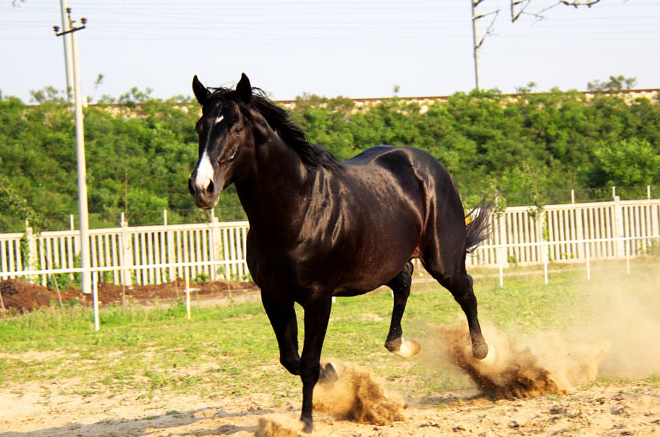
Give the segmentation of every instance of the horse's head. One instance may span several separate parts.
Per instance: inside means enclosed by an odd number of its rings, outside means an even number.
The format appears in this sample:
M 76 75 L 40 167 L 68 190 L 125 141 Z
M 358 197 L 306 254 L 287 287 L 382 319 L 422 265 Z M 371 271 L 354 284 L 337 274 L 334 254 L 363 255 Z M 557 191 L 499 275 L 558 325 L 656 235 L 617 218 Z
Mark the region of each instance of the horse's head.
M 195 76 L 192 84 L 195 97 L 202 106 L 202 115 L 195 128 L 199 138 L 199 157 L 196 167 L 189 180 L 189 190 L 199 208 L 212 209 L 217 203 L 222 190 L 241 177 L 241 169 L 245 167 L 246 159 L 252 152 L 252 136 L 247 126 L 250 121 L 248 106 L 252 98 L 252 89 L 248 78 L 244 73 L 235 90 L 223 89 L 208 90 Z

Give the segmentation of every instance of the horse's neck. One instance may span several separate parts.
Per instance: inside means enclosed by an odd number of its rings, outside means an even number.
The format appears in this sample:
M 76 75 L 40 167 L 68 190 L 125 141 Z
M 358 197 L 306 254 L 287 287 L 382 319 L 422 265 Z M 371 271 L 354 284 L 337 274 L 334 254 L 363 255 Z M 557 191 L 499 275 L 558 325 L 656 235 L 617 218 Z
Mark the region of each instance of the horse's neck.
M 242 181 L 236 183 L 237 191 L 252 227 L 267 229 L 278 227 L 296 220 L 305 210 L 305 205 L 308 200 L 314 183 L 315 171 L 306 169 L 295 151 L 278 139 L 257 146 L 257 154 L 253 168 L 250 175 Z

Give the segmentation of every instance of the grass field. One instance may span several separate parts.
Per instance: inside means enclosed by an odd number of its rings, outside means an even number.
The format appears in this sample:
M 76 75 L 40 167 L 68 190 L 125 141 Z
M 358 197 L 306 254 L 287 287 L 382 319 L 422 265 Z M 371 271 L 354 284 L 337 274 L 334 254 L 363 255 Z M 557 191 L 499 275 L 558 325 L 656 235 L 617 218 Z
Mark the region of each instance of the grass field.
M 41 310 L 22 316 L 0 320 L 0 365 L 5 383 L 74 378 L 80 380 L 73 390 L 84 396 L 108 389 L 114 393 L 139 390 L 145 398 L 154 397 L 160 390 L 216 396 L 239 396 L 256 392 L 271 394 L 283 399 L 298 399 L 301 383 L 279 365 L 275 337 L 259 301 L 225 303 L 215 306 L 193 307 L 192 320 L 185 320 L 185 308 L 182 304 L 152 308 L 112 307 L 101 310 L 101 331 L 94 333 L 91 311 L 81 307 Z M 389 289 L 381 289 L 364 296 L 338 299 L 333 310 L 322 356 L 360 364 L 403 389 L 404 395 L 436 393 L 469 385 L 467 378 L 433 362 L 432 355 L 422 353 L 420 358 L 404 361 L 386 351 L 383 346 L 389 323 L 392 301 Z M 597 279 L 587 284 L 583 272 L 565 271 L 553 274 L 550 284 L 544 285 L 542 275 L 508 277 L 502 289 L 497 278 L 476 278 L 475 283 L 481 319 L 508 333 L 522 334 L 538 331 L 561 329 L 592 317 L 587 311 L 572 311 L 586 296 L 597 294 L 603 283 Z M 405 336 L 419 340 L 426 349 L 434 347 L 434 325 L 456 325 L 463 319 L 462 312 L 449 293 L 435 283 L 414 284 L 403 323 Z M 628 276 L 617 274 L 625 271 L 625 264 L 609 264 L 602 275 L 616 274 L 620 286 L 632 291 L 657 287 L 658 263 L 647 261 L 634 264 L 634 275 Z M 297 307 L 301 338 L 303 336 L 302 311 Z

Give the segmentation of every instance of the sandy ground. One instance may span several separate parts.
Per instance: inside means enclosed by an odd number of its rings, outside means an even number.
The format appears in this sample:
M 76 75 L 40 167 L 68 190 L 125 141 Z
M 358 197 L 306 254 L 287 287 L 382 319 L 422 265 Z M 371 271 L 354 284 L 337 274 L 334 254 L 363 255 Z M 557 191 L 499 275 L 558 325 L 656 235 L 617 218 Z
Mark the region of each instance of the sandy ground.
M 483 396 L 476 388 L 401 399 L 394 393 L 384 393 L 383 384 L 367 370 L 346 363 L 337 382 L 326 390 L 317 390 L 314 435 L 322 437 L 415 436 L 519 436 L 523 435 L 566 436 L 660 436 L 660 341 L 659 275 L 632 295 L 625 282 L 610 280 L 597 284 L 599 292 L 573 308 L 582 318 L 593 313 L 587 327 L 579 323 L 577 331 L 545 332 L 520 340 L 483 325 L 490 347 L 497 352 L 492 360 L 475 361 L 471 356 L 466 328 L 440 328 L 426 343 L 427 361 L 452 363 L 480 384 L 492 397 Z M 91 436 L 175 436 L 296 437 L 301 435 L 299 400 L 259 392 L 258 386 L 240 398 L 201 395 L 183 395 L 170 391 L 112 393 L 107 385 L 85 386 L 81 379 L 56 379 L 37 382 L 9 381 L 0 379 L 0 437 Z M 27 352 L 20 358 L 26 361 L 45 359 L 40 352 Z M 406 387 L 392 381 L 387 386 L 395 392 L 409 393 Z M 351 413 L 352 420 L 337 418 L 341 411 Z M 602 375 L 610 375 L 613 380 L 605 381 Z
M 214 436 L 231 435 L 237 437 L 258 435 L 297 436 L 301 428 L 298 422 L 299 405 L 290 401 L 278 402 L 270 395 L 255 393 L 247 398 L 226 398 L 212 401 L 194 396 L 183 397 L 172 393 L 165 393 L 146 400 L 138 393 L 113 394 L 101 393 L 88 396 L 57 394 L 69 391 L 76 380 L 23 384 L 0 388 L 0 437 L 29 436 L 33 437 L 62 436 Z M 381 426 L 336 419 L 324 413 L 315 413 L 315 436 L 435 436 L 458 435 L 495 436 L 544 435 L 579 436 L 660 435 L 660 390 L 657 385 L 645 382 L 621 383 L 598 383 L 582 387 L 566 395 L 548 395 L 527 399 L 493 401 L 472 390 L 440 394 L 436 396 L 406 399 L 407 408 L 403 410 L 403 420 Z

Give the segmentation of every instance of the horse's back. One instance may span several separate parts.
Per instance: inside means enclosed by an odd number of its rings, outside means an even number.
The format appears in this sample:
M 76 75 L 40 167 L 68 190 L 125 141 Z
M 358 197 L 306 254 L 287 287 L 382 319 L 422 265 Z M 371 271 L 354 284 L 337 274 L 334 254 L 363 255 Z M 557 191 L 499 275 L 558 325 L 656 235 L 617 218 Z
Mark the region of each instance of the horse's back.
M 412 197 L 420 195 L 424 198 L 427 208 L 449 207 L 462 212 L 462 204 L 452 178 L 444 166 L 428 152 L 414 147 L 398 147 L 386 145 L 380 145 L 369 148 L 352 158 L 344 162 L 347 169 L 353 169 L 360 177 L 371 178 L 374 173 L 387 173 L 395 178 L 396 184 L 407 187 L 407 194 Z
M 411 174 L 410 171 L 420 179 L 432 179 L 436 180 L 440 179 L 440 182 L 453 184 L 449 173 L 439 161 L 429 153 L 421 149 L 410 146 L 399 147 L 387 145 L 378 145 L 366 149 L 357 155 L 343 162 L 348 168 L 355 167 L 366 167 L 371 165 L 375 165 L 401 174 Z
M 448 251 L 452 253 L 451 258 L 458 260 L 464 255 L 466 234 L 463 205 L 454 182 L 449 173 L 442 164 L 426 151 L 413 147 L 376 146 L 368 149 L 346 162 L 347 166 L 357 168 L 368 180 L 374 172 L 384 172 L 392 176 L 397 193 L 404 199 L 405 205 L 410 205 L 419 216 L 420 224 L 418 245 L 413 254 L 415 257 L 433 253 L 434 257 L 439 257 L 438 250 Z M 442 248 L 436 247 L 442 241 Z
M 437 252 L 438 248 L 434 247 L 439 241 L 450 242 L 452 253 L 463 251 L 465 236 L 464 212 L 458 192 L 448 171 L 428 152 L 412 147 L 398 147 L 381 145 L 369 148 L 345 162 L 346 182 L 360 201 L 354 210 L 363 210 L 363 220 L 369 225 L 362 227 L 365 231 L 363 235 L 364 248 L 372 254 L 383 248 L 382 254 L 396 254 L 401 269 L 410 258 L 424 257 L 424 253 Z

